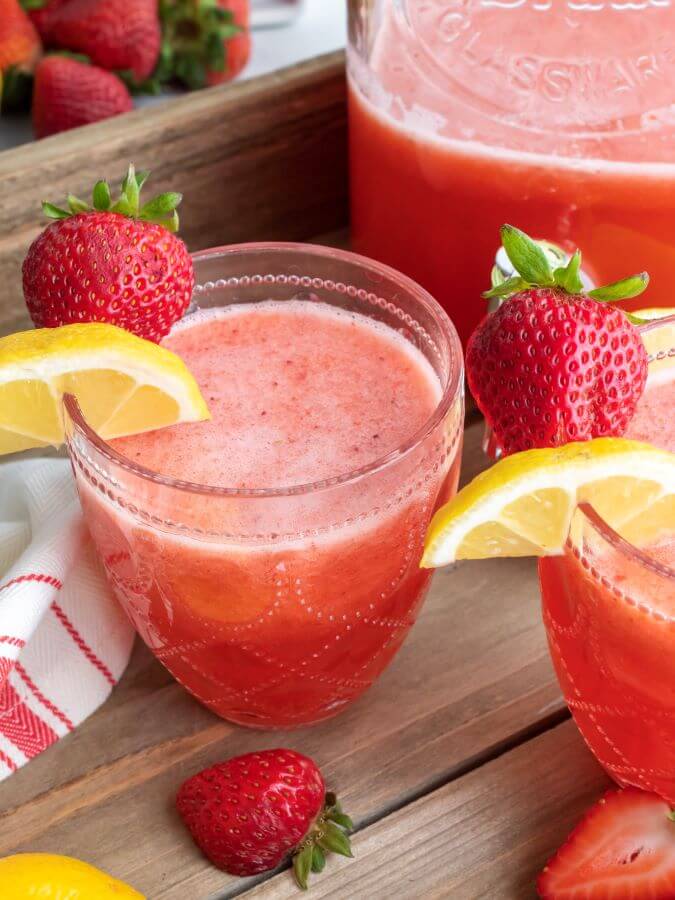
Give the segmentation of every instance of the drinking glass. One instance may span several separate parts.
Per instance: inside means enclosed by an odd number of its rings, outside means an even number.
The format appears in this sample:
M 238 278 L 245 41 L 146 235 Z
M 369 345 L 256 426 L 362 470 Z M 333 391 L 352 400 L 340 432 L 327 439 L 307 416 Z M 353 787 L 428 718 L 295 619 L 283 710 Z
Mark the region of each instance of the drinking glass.
M 675 57 L 672 51 L 673 9 L 669 0 L 401 0 L 350 0 L 348 52 L 352 229 L 354 248 L 403 270 L 433 293 L 454 319 L 463 342 L 485 311 L 479 294 L 487 285 L 502 223 L 510 222 L 536 237 L 557 241 L 569 252 L 581 246 L 589 273 L 596 283 L 610 283 L 630 271 L 650 271 L 649 305 L 670 306 L 675 270 Z
M 324 481 L 285 488 L 232 489 L 176 481 L 123 457 L 89 428 L 73 396 L 65 399 L 67 443 L 87 524 L 114 593 L 151 651 L 191 693 L 220 716 L 244 725 L 265 728 L 288 728 L 331 717 L 364 692 L 390 662 L 415 620 L 429 582 L 430 572 L 419 568 L 424 535 L 433 512 L 456 491 L 463 424 L 463 374 L 461 348 L 452 323 L 431 296 L 412 281 L 385 266 L 340 250 L 291 244 L 252 244 L 212 250 L 195 256 L 197 309 L 268 300 L 312 300 L 354 311 L 390 326 L 425 355 L 441 382 L 442 398 L 424 426 L 389 454 L 357 470 Z M 203 529 L 204 508 L 209 506 L 208 520 L 227 523 L 216 532 Z
M 576 512 L 564 555 L 542 559 L 539 565 L 543 613 L 550 651 L 563 695 L 588 746 L 612 778 L 622 785 L 633 785 L 658 794 L 675 805 L 675 506 L 671 533 L 652 536 L 661 548 L 657 556 L 624 540 L 588 505 L 582 505 Z
M 639 546 L 628 532 L 618 535 L 589 504 L 582 504 L 576 512 L 563 556 L 541 559 L 539 567 L 543 614 L 551 654 L 563 695 L 587 744 L 614 780 L 655 792 L 675 805 L 675 500 L 672 495 L 662 499 L 666 517 L 652 515 L 649 523 L 642 522 Z M 646 389 L 627 435 L 668 449 L 673 447 L 672 373 L 675 354 L 675 317 L 668 317 L 640 327 L 649 358 L 649 375 Z

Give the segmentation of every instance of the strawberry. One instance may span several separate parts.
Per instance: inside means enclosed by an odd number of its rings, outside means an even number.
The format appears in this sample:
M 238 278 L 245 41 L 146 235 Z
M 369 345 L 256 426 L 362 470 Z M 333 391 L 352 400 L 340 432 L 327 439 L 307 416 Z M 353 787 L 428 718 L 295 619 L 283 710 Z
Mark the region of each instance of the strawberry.
M 353 827 L 351 820 L 343 813 L 334 794 L 326 794 L 323 776 L 312 760 L 292 750 L 275 749 L 245 754 L 208 768 L 187 780 L 180 788 L 176 801 L 177 809 L 202 852 L 218 867 L 236 876 L 249 876 L 273 869 L 292 855 L 295 877 L 301 887 L 306 888 L 310 871 L 322 871 L 325 861 L 325 852 L 333 851 L 351 857 L 350 841 L 345 832 Z
M 637 329 L 625 313 L 607 303 L 640 294 L 649 282 L 645 273 L 584 293 L 579 274 L 581 256 L 578 250 L 566 265 L 552 270 L 543 249 L 518 229 L 505 225 L 501 230 L 504 247 L 517 274 L 485 293 L 486 297 L 507 297 L 497 310 L 481 322 L 469 339 L 466 354 L 467 377 L 472 394 L 492 429 L 502 452 L 507 454 L 535 447 L 551 447 L 603 436 L 621 436 L 627 428 L 646 383 L 648 357 Z
M 57 10 L 62 6 L 69 2 L 69 0 L 20 0 L 21 4 L 28 14 L 33 24 L 37 30 L 45 46 L 51 45 L 52 39 L 52 29 Z
M 99 121 L 131 110 L 134 106 L 129 92 L 123 82 L 112 73 L 65 56 L 52 55 L 44 58 L 37 67 L 35 76 L 32 117 L 35 136 L 41 138 L 77 127 Z
M 244 67 L 250 54 L 249 0 L 160 0 L 160 16 L 162 23 L 163 38 L 159 64 L 155 76 L 160 82 L 179 81 L 189 88 L 196 89 L 230 80 Z
M 23 263 L 23 289 L 30 316 L 37 327 L 53 327 L 76 322 L 100 321 L 116 325 L 147 339 L 159 342 L 183 314 L 190 302 L 194 285 L 194 273 L 191 258 L 184 243 L 172 233 L 178 229 L 177 207 L 181 200 L 180 194 L 166 192 L 140 207 L 139 192 L 149 173 L 136 173 L 131 165 L 123 183 L 121 197 L 113 205 L 108 184 L 103 181 L 97 182 L 93 194 L 93 208 L 72 195 L 68 196 L 68 211 L 44 202 L 44 213 L 55 220 L 32 244 Z
M 0 86 L 4 80 L 4 88 L 6 93 L 10 81 L 15 73 L 23 74 L 32 72 L 42 52 L 42 45 L 38 34 L 33 24 L 19 4 L 18 0 L 0 0 L 0 76 Z
M 158 12 L 158 0 L 68 0 L 52 10 L 50 18 L 49 39 L 54 46 L 85 54 L 93 63 L 105 69 L 130 72 L 137 81 L 145 80 L 153 71 L 158 59 L 161 40 L 161 33 Z
M 17 66 L 31 71 L 41 52 L 41 44 L 39 36 L 35 28 L 17 0 L 0 0 L 0 71 L 4 72 L 11 67 Z
M 226 39 L 225 44 L 225 64 L 222 70 L 218 69 L 210 69 L 207 73 L 207 84 L 214 85 L 233 79 L 245 66 L 250 56 L 251 48 L 250 21 L 250 0 L 218 0 L 219 7 L 231 13 L 233 25 L 239 29 L 239 33 Z
M 590 809 L 541 873 L 537 881 L 538 895 L 546 900 L 603 900 L 610 897 L 614 900 L 648 900 L 667 900 L 675 897 L 675 826 L 674 817 L 667 803 L 655 795 L 631 787 L 623 789 L 612 789 Z

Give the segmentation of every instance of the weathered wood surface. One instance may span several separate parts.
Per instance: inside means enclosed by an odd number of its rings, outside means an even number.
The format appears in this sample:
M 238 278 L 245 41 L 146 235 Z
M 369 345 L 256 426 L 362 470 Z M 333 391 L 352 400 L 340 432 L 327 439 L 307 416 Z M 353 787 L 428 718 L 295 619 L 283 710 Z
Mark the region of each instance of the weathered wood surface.
M 534 887 L 536 876 L 588 807 L 600 796 L 610 781 L 587 749 L 573 723 L 568 721 L 418 800 L 360 832 L 352 839 L 355 860 L 331 860 L 330 867 L 312 885 L 312 898 L 349 898 L 355 900 L 451 898 L 455 900 L 479 900 L 486 897 L 502 900 L 527 900 L 536 896 Z M 246 893 L 247 900 L 284 900 L 298 896 L 288 873 L 282 873 Z
M 99 177 L 119 178 L 130 161 L 154 172 L 147 190 L 178 190 L 184 193 L 181 233 L 191 250 L 240 241 L 273 239 L 300 240 L 347 224 L 347 175 L 345 86 L 343 53 L 335 53 L 256 79 L 189 94 L 91 126 L 0 153 L 0 335 L 24 327 L 28 321 L 22 298 L 20 268 L 26 249 L 44 224 L 39 205 L 42 199 L 63 200 L 68 192 L 85 194 Z
M 158 900 L 198 900 L 236 896 L 246 891 L 251 883 L 231 878 L 211 867 L 196 851 L 173 810 L 173 797 L 182 779 L 214 761 L 256 748 L 287 745 L 314 756 L 354 817 L 374 868 L 366 894 L 375 896 L 377 858 L 371 841 L 388 823 L 405 822 L 406 810 L 426 809 L 422 797 L 436 803 L 439 785 L 462 784 L 464 772 L 492 771 L 481 764 L 525 740 L 523 767 L 527 770 L 528 739 L 566 717 L 548 658 L 540 617 L 535 569 L 531 559 L 468 563 L 437 573 L 421 617 L 395 662 L 368 694 L 336 720 L 289 734 L 247 731 L 220 721 L 194 701 L 138 646 L 130 668 L 109 701 L 89 721 L 0 786 L 0 854 L 29 849 L 71 854 L 102 866 Z M 485 463 L 479 448 L 482 425 L 474 424 L 466 432 L 464 478 L 470 477 Z M 486 794 L 481 802 L 486 819 L 498 813 L 504 832 L 508 832 L 508 808 Z M 548 762 L 542 754 L 533 758 L 529 773 L 533 782 L 544 779 Z M 293 892 L 287 872 L 263 890 Z M 443 896 L 441 872 L 439 886 L 410 896 Z M 356 882 L 340 893 L 353 898 L 362 887 Z M 478 840 L 480 822 L 465 840 Z M 495 860 L 495 878 L 505 867 Z M 333 874 L 329 876 L 332 889 L 339 890 Z M 463 840 L 460 828 L 455 838 L 458 847 Z

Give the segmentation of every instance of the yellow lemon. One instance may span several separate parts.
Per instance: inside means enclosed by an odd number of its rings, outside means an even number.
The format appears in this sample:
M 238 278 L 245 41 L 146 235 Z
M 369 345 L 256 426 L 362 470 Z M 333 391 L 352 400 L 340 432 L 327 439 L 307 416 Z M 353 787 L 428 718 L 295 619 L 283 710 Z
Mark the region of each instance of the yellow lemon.
M 2 900 L 70 900 L 144 900 L 144 896 L 128 885 L 82 861 L 69 857 L 43 853 L 22 853 L 0 859 L 0 883 Z
M 114 326 L 101 323 L 83 323 L 16 333 L 0 339 L 0 455 L 34 447 L 62 444 L 64 437 L 61 403 L 64 393 L 74 394 L 88 423 L 103 437 L 108 439 L 187 421 L 209 418 L 208 408 L 193 377 L 180 358 L 168 350 Z
M 573 513 L 579 503 L 588 501 L 610 525 L 635 543 L 675 527 L 675 455 L 647 444 L 618 438 L 601 438 L 585 442 L 571 443 L 558 448 L 535 449 L 509 455 L 475 478 L 435 514 L 427 532 L 422 566 L 432 568 L 459 560 L 506 556 L 543 556 L 561 553 L 570 528 Z

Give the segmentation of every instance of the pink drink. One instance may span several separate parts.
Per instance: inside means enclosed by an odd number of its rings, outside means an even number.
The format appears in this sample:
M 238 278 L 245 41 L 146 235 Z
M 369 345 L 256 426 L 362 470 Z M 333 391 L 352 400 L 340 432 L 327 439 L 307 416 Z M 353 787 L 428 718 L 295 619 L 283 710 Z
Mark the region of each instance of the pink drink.
M 116 468 L 114 489 L 125 496 L 122 509 L 105 491 L 87 456 L 71 442 L 83 506 L 96 544 L 115 592 L 148 645 L 184 686 L 219 714 L 243 724 L 285 728 L 331 716 L 371 684 L 395 653 L 416 617 L 430 575 L 419 567 L 423 537 L 433 510 L 457 488 L 462 405 L 457 372 L 452 402 L 448 405 L 448 386 L 422 352 L 402 332 L 355 312 L 304 299 L 229 306 L 193 314 L 177 327 L 164 344 L 185 359 L 213 412 L 211 422 L 183 425 L 112 442 L 114 451 L 132 464 L 191 485 L 169 488 L 148 477 L 129 475 L 129 463 Z
M 672 526 L 647 539 L 647 546 L 639 549 L 619 539 L 590 508 L 579 509 L 565 555 L 540 560 L 542 603 L 550 650 L 563 694 L 588 745 L 612 777 L 621 784 L 631 784 L 658 793 L 675 804 L 675 555 L 675 517 Z M 651 360 L 648 384 L 627 436 L 675 451 L 675 394 L 671 350 L 664 341 L 660 351 Z M 654 324 L 650 329 L 660 329 L 665 337 L 668 324 Z M 671 497 L 670 509 L 675 513 Z
M 114 441 L 112 446 L 120 453 L 150 469 L 183 481 L 237 488 L 279 488 L 325 480 L 359 468 L 395 449 L 405 438 L 417 432 L 438 404 L 442 391 L 437 377 L 423 355 L 389 328 L 331 307 L 296 301 L 280 304 L 240 305 L 193 315 L 163 342 L 183 359 L 199 384 L 213 417 L 209 422 L 182 425 Z

